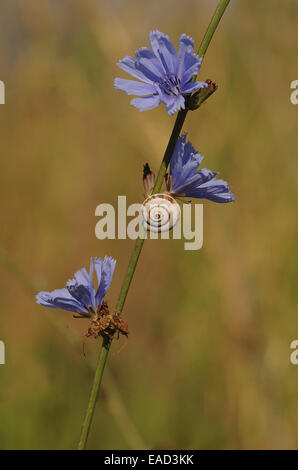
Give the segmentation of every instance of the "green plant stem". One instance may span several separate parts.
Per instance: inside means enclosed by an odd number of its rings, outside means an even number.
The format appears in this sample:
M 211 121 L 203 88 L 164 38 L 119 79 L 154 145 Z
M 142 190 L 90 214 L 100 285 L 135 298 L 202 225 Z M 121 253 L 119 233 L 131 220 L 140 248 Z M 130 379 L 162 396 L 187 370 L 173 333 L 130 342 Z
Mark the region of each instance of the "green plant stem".
M 96 401 L 108 354 L 112 341 L 108 340 L 108 345 L 103 342 L 97 366 L 93 385 L 84 421 L 82 427 L 81 435 L 78 448 L 80 450 L 84 450 L 86 446 L 89 431 L 96 403 Z M 159 192 L 162 186 L 164 179 L 171 157 L 184 123 L 188 111 L 187 107 L 185 110 L 180 110 L 175 121 L 175 123 L 157 175 L 154 188 L 152 192 L 154 194 Z M 136 241 L 129 262 L 125 277 L 121 289 L 117 305 L 117 311 L 121 312 L 123 309 L 140 254 L 144 243 L 144 237 L 139 237 Z M 221 18 L 230 1 L 231 0 L 220 0 L 203 39 L 198 52 L 199 58 L 204 56 Z
M 155 194 L 159 192 L 162 186 L 168 165 L 170 161 L 173 152 L 184 122 L 188 110 L 183 110 L 178 113 L 164 156 L 157 176 L 152 194 Z M 120 293 L 117 305 L 117 311 L 121 312 L 123 308 L 127 295 L 134 273 L 137 264 L 144 242 L 145 238 L 141 236 L 136 241 L 134 247 L 128 266 L 122 287 Z
M 84 450 L 86 445 L 91 424 L 94 413 L 97 398 L 105 366 L 107 358 L 111 343 L 111 340 L 104 337 L 101 350 L 99 357 L 92 388 L 82 428 L 80 439 L 78 446 L 78 450 Z
M 129 262 L 127 269 L 121 289 L 117 304 L 116 310 L 119 312 L 122 312 L 124 305 L 130 286 L 134 273 L 140 255 L 144 242 L 144 238 L 138 238 L 135 243 Z
M 230 0 L 220 0 L 208 27 L 201 43 L 198 51 L 198 55 L 200 58 L 204 56 L 207 50 L 212 38 L 225 11 L 227 7 L 230 2 Z

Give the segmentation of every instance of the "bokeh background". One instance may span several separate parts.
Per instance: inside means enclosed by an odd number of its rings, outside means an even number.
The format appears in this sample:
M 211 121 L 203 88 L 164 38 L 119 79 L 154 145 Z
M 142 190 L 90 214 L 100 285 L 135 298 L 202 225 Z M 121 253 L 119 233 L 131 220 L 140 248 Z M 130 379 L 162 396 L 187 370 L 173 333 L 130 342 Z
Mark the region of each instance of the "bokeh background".
M 126 340 L 114 341 L 88 445 L 92 449 L 191 449 L 259 449 L 298 448 L 298 367 L 290 363 L 290 343 L 298 337 L 298 260 L 297 239 L 298 109 L 290 101 L 290 82 L 298 78 L 297 34 L 298 2 L 287 0 L 232 0 L 211 44 L 201 70 L 201 79 L 211 78 L 219 84 L 218 92 L 197 112 L 189 114 L 183 130 L 187 130 L 195 147 L 206 156 L 204 165 L 219 172 L 231 185 L 238 201 L 227 206 L 204 201 L 204 247 L 199 251 L 183 251 L 183 241 L 146 241 L 124 311 L 130 326 L 129 341 L 119 353 Z M 117 60 L 148 43 L 148 34 L 153 28 L 168 33 L 176 46 L 180 35 L 186 31 L 199 44 L 217 2 L 209 0 L 125 0 L 3 0 L 0 7 L 0 78 L 6 84 L 6 104 L 0 107 L 0 182 L 1 204 L 0 261 L 0 338 L 6 345 L 6 365 L 0 365 L 0 449 L 75 449 L 92 381 L 99 343 L 90 338 L 84 357 L 82 336 L 87 326 L 83 320 L 74 320 L 69 312 L 42 308 L 33 301 L 35 292 L 62 287 L 78 268 L 89 265 L 90 256 L 113 255 L 117 260 L 115 276 L 107 297 L 112 308 L 115 304 L 133 244 L 130 240 L 98 240 L 95 236 L 95 207 L 102 202 L 116 204 L 118 195 L 127 195 L 128 203 L 143 201 L 142 166 L 147 160 L 156 172 L 175 120 L 162 107 L 142 114 L 129 105 L 129 96 L 113 89 L 114 76 L 129 77 L 116 66 Z

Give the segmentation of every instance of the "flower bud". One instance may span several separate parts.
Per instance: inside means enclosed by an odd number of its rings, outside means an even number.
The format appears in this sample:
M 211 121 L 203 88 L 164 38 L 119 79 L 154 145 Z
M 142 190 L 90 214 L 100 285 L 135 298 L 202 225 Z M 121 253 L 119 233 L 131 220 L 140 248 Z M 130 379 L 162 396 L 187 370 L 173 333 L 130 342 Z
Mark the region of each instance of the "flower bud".
M 193 110 L 195 110 L 201 106 L 205 100 L 209 98 L 217 89 L 218 87 L 212 80 L 208 79 L 205 81 L 208 85 L 208 86 L 200 89 L 190 96 L 188 100 L 188 109 Z
M 148 163 L 146 163 L 143 168 L 143 182 L 145 191 L 145 195 L 147 196 L 151 195 L 151 193 L 154 187 L 155 181 L 155 175 L 151 170 Z

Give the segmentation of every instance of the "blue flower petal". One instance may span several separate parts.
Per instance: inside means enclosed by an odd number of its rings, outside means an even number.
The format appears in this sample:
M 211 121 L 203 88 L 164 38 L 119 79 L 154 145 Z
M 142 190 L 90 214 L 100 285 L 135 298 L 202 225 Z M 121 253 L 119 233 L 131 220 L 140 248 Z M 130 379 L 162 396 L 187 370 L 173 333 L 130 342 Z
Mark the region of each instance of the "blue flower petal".
M 164 70 L 165 74 L 173 74 L 176 72 L 177 64 L 177 58 L 175 49 L 173 45 L 168 36 L 158 31 L 154 31 L 149 34 L 149 40 L 153 51 L 155 56 L 159 58 Z
M 129 95 L 144 96 L 151 95 L 155 93 L 156 93 L 156 89 L 154 85 L 142 83 L 137 81 L 119 78 L 114 79 L 114 85 L 116 89 L 126 92 Z
M 95 296 L 97 304 L 101 304 L 104 297 L 107 291 L 110 286 L 112 280 L 116 262 L 112 257 L 108 257 L 106 256 L 102 264 L 101 271 L 101 280 L 97 291 Z
M 96 257 L 94 261 L 94 263 L 97 279 L 98 283 L 98 287 L 99 286 L 101 282 L 102 270 L 102 259 Z
M 183 87 L 196 75 L 197 75 L 200 69 L 202 61 L 202 59 L 200 59 L 194 54 L 192 54 L 186 53 L 184 59 L 184 69 L 182 73 L 181 80 L 181 86 Z
M 143 73 L 151 80 L 151 83 L 155 83 L 160 81 L 162 74 L 158 69 L 156 65 L 157 59 L 156 61 L 156 57 L 154 60 L 143 57 L 138 60 L 136 67 Z
M 153 96 L 149 96 L 145 97 L 135 98 L 129 103 L 139 109 L 139 111 L 144 111 L 152 109 L 156 107 L 161 103 L 161 99 L 159 95 L 155 95 Z
M 185 100 L 183 96 L 181 95 L 176 96 L 178 97 L 174 97 L 172 98 L 170 103 L 168 104 L 167 105 L 167 111 L 169 115 L 172 115 L 177 111 L 185 108 Z
M 181 87 L 181 92 L 184 94 L 188 94 L 192 93 L 201 88 L 204 88 L 208 86 L 209 85 L 205 82 L 196 81 L 192 81 Z
M 92 304 L 93 309 L 96 309 L 95 297 L 95 293 L 93 283 L 93 273 L 94 269 L 93 264 L 93 258 L 91 257 L 90 261 L 89 280 L 89 289 L 91 301 L 91 306 Z
M 170 165 L 170 172 L 172 179 L 172 190 L 177 193 L 181 193 L 181 188 L 185 186 L 185 182 L 188 182 L 191 177 L 196 174 L 198 168 L 202 161 L 204 157 L 200 154 L 196 152 L 190 141 L 186 143 L 186 133 L 185 135 L 180 136 L 176 145 Z
M 134 94 L 141 97 L 131 101 L 131 104 L 135 106 L 141 111 L 152 109 L 162 103 L 166 105 L 168 114 L 172 115 L 177 111 L 185 108 L 184 94 L 189 94 L 206 85 L 204 82 L 197 82 L 189 83 L 193 76 L 198 73 L 202 59 L 199 59 L 193 52 L 194 48 L 192 39 L 183 34 L 180 38 L 179 43 L 178 57 L 176 54 L 175 49 L 168 36 L 158 31 L 153 31 L 148 35 L 152 50 L 147 47 L 143 47 L 135 52 L 136 60 L 128 55 L 118 62 L 118 66 L 145 84 L 145 86 L 136 82 L 117 78 L 115 81 L 115 88 L 124 91 L 128 94 Z
M 81 284 L 87 287 L 88 289 L 89 285 L 89 275 L 86 269 L 87 268 L 83 268 L 79 270 L 75 273 L 75 278 L 78 284 Z
M 235 196 L 231 192 L 227 182 L 223 180 L 219 179 L 220 180 L 214 179 L 210 181 L 191 191 L 192 195 L 189 195 L 189 197 L 203 198 L 208 199 L 214 202 L 222 203 L 235 202 Z
M 83 312 L 87 313 L 89 309 L 86 309 L 84 305 L 74 299 L 68 291 L 69 290 L 65 289 L 58 289 L 51 292 L 46 292 L 42 291 L 36 295 L 36 302 L 41 305 L 47 307 L 61 309 L 71 311 L 76 313 Z
M 92 307 L 96 311 L 99 304 L 102 303 L 104 297 L 111 283 L 116 262 L 112 257 L 105 257 L 103 263 L 100 258 L 95 258 L 94 263 L 92 257 L 90 261 L 90 270 L 89 275 L 85 267 L 75 273 L 75 278 L 67 282 L 67 288 L 54 290 L 53 292 L 40 292 L 36 297 L 36 302 L 46 307 L 68 310 L 77 313 L 90 313 L 89 307 Z M 94 267 L 96 272 L 98 281 L 98 286 L 96 294 L 93 283 L 93 275 Z
M 198 171 L 195 171 L 192 175 L 186 176 L 184 180 L 184 184 L 173 186 L 173 191 L 178 194 L 184 194 L 190 197 L 196 197 L 190 195 L 192 191 L 197 189 L 197 188 L 215 178 L 217 173 L 205 168 Z
M 87 309 L 87 312 L 89 307 L 93 307 L 92 296 L 89 287 L 83 285 L 78 283 L 75 279 L 74 279 L 67 281 L 67 289 L 70 295 L 75 299 Z
M 158 58 L 150 49 L 146 47 L 142 47 L 137 51 L 135 53 L 137 60 L 137 67 L 141 69 L 145 75 L 152 79 L 153 83 L 157 81 L 165 74 L 163 67 Z
M 179 137 L 170 162 L 171 187 L 170 192 L 175 195 L 181 195 L 187 197 L 202 198 L 209 199 L 215 202 L 231 202 L 235 200 L 234 196 L 230 191 L 228 185 L 224 180 L 216 179 L 217 173 L 205 168 L 198 171 L 198 168 L 203 159 L 202 154 L 197 153 L 191 143 L 186 141 L 186 134 Z
M 184 66 L 185 53 L 192 54 L 194 50 L 194 42 L 191 38 L 184 34 L 182 34 L 179 40 L 179 45 L 177 59 L 177 65 L 176 72 L 180 79 L 182 78 L 182 73 L 184 69 L 185 65 Z
M 146 83 L 151 83 L 152 85 L 152 80 L 151 80 L 141 71 L 136 67 L 137 61 L 133 58 L 129 56 L 125 56 L 124 58 L 118 61 L 117 65 L 123 70 L 131 75 L 135 78 L 137 78 Z

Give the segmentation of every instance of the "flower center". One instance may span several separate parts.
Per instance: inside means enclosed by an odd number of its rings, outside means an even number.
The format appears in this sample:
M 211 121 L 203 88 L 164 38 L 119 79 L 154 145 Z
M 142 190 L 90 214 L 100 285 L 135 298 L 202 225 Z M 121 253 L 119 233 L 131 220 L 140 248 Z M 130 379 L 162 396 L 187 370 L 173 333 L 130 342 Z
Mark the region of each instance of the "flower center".
M 178 96 L 181 93 L 180 88 L 180 80 L 177 76 L 173 75 L 171 76 L 167 76 L 159 80 L 158 84 L 161 89 L 165 94 L 170 95 Z

